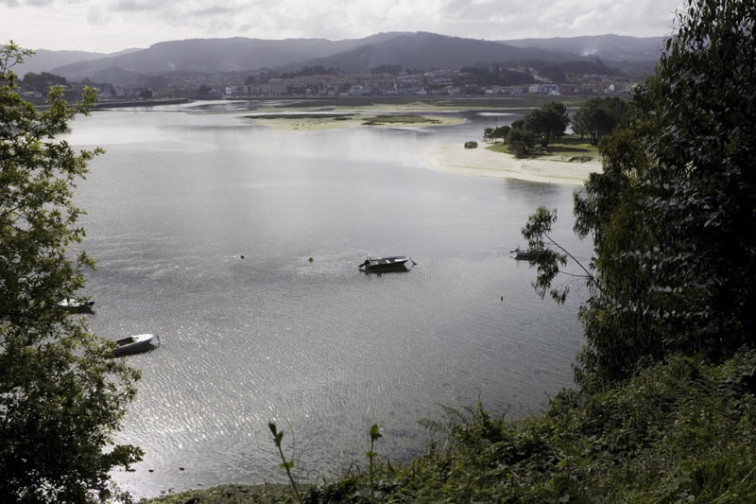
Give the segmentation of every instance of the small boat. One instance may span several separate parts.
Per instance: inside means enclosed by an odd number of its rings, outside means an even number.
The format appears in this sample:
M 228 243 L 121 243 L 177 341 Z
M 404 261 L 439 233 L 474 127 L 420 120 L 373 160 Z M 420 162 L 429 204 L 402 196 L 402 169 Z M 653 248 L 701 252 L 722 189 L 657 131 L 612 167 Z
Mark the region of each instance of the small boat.
M 67 298 L 59 302 L 58 301 L 58 306 L 68 311 L 78 313 L 86 312 L 90 312 L 93 310 L 94 300 L 77 299 L 73 299 Z
M 517 260 L 528 260 L 530 259 L 532 255 L 529 250 L 525 250 L 521 249 L 517 246 L 512 252 L 516 255 L 513 257 Z
M 154 339 L 159 342 L 159 338 L 152 334 L 140 334 L 117 340 L 118 347 L 113 350 L 113 356 L 116 357 L 138 353 L 153 349 L 157 346 L 152 344 Z
M 366 272 L 398 271 L 407 270 L 406 262 L 411 262 L 414 266 L 416 263 L 409 256 L 392 256 L 383 258 L 379 257 L 373 258 L 369 257 L 358 267 Z

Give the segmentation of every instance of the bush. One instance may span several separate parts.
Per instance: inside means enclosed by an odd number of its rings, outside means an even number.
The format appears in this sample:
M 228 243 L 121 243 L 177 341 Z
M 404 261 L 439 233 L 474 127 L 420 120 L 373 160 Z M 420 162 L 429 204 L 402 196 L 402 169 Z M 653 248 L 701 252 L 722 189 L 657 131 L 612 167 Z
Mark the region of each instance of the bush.
M 478 147 L 478 143 L 475 141 L 467 141 L 466 143 L 465 141 L 464 147 L 467 149 L 474 149 Z

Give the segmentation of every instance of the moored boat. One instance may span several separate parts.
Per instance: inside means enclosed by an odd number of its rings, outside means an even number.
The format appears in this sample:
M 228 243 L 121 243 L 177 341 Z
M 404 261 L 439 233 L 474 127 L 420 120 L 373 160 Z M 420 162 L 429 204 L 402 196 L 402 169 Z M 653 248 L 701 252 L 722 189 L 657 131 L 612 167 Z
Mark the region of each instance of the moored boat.
M 410 262 L 414 265 L 417 264 L 408 256 L 391 256 L 389 257 L 377 257 L 373 258 L 369 257 L 358 267 L 366 272 L 397 271 L 407 270 L 407 263 Z
M 531 258 L 531 254 L 529 250 L 523 250 L 518 247 L 511 251 L 515 254 L 514 258 L 517 260 L 528 260 Z
M 158 346 L 152 343 L 154 341 L 160 342 L 158 337 L 152 334 L 140 334 L 117 340 L 118 347 L 113 350 L 113 356 L 118 357 L 148 351 Z
M 90 312 L 93 310 L 94 300 L 78 299 L 73 299 L 67 298 L 58 302 L 58 306 L 68 311 L 73 312 L 81 313 L 82 312 Z

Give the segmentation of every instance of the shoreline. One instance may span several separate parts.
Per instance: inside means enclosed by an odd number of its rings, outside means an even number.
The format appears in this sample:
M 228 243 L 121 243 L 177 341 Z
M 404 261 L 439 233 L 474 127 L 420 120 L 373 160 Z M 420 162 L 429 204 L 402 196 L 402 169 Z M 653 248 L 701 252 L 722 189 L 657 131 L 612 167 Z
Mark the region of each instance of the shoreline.
M 572 162 L 556 157 L 545 157 L 518 159 L 510 154 L 495 152 L 480 146 L 474 149 L 467 149 L 461 144 L 449 144 L 432 147 L 423 152 L 421 162 L 428 168 L 455 174 L 471 176 L 514 179 L 532 182 L 582 186 L 591 173 L 602 172 L 601 162 L 597 160 L 586 162 Z

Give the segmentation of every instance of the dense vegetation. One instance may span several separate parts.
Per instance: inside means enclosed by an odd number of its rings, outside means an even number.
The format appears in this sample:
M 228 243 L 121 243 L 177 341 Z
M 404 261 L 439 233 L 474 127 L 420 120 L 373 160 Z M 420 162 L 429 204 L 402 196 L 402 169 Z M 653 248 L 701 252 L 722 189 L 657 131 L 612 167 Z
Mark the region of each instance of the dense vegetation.
M 585 103 L 576 113 L 572 120 L 573 128 L 576 133 L 582 136 L 588 136 L 592 145 L 597 145 L 601 140 L 609 135 L 620 126 L 624 126 L 627 117 L 626 104 L 624 100 L 616 97 L 608 97 L 606 98 L 594 98 Z
M 68 245 L 81 241 L 85 231 L 76 224 L 81 211 L 72 204 L 74 182 L 85 175 L 87 162 L 99 151 L 74 151 L 66 142 L 55 140 L 76 113 L 86 112 L 96 98 L 90 90 L 81 106 L 71 108 L 62 97 L 62 90 L 54 86 L 49 94 L 50 108 L 41 112 L 19 96 L 17 79 L 10 68 L 30 53 L 12 44 L 0 47 L 0 503 L 89 502 L 111 494 L 108 472 L 114 467 L 127 466 L 141 457 L 141 451 L 133 446 L 113 444 L 112 433 L 119 428 L 129 401 L 134 397 L 137 372 L 110 358 L 113 347 L 88 332 L 86 326 L 57 303 L 72 298 L 84 282 L 83 269 L 93 264 L 84 253 L 73 263 L 66 254 Z
M 508 150 L 518 158 L 526 157 L 532 155 L 537 144 L 546 150 L 551 143 L 563 137 L 570 122 L 566 105 L 560 102 L 551 102 L 529 112 L 525 117 L 516 121 L 510 126 L 505 125 L 494 128 L 485 128 L 483 138 L 487 141 L 496 141 L 500 140 L 506 143 Z
M 23 81 L 23 85 L 26 89 L 30 89 L 43 94 L 47 93 L 50 87 L 58 85 L 66 86 L 68 81 L 64 78 L 47 72 L 42 72 L 39 74 L 33 72 L 29 72 L 24 75 Z
M 750 280 L 756 272 L 756 221 L 753 214 L 756 203 L 756 172 L 754 168 L 756 121 L 753 116 L 756 72 L 751 62 L 756 52 L 753 30 L 755 6 L 738 2 L 712 2 L 700 0 L 681 16 L 681 26 L 662 59 L 656 75 L 639 88 L 630 106 L 630 121 L 627 127 L 616 131 L 602 147 L 604 173 L 590 176 L 584 193 L 575 197 L 576 233 L 594 238 L 595 256 L 586 275 L 592 294 L 580 311 L 589 345 L 580 357 L 579 384 L 590 390 L 601 389 L 631 376 L 638 368 L 665 360 L 677 352 L 718 362 L 732 356 L 741 347 L 754 347 L 756 286 Z M 545 251 L 539 259 L 538 287 L 547 290 L 565 256 L 561 251 Z M 528 224 L 527 233 L 532 247 L 540 248 L 556 215 L 542 209 Z M 557 289 L 551 292 L 557 299 L 564 294 Z

